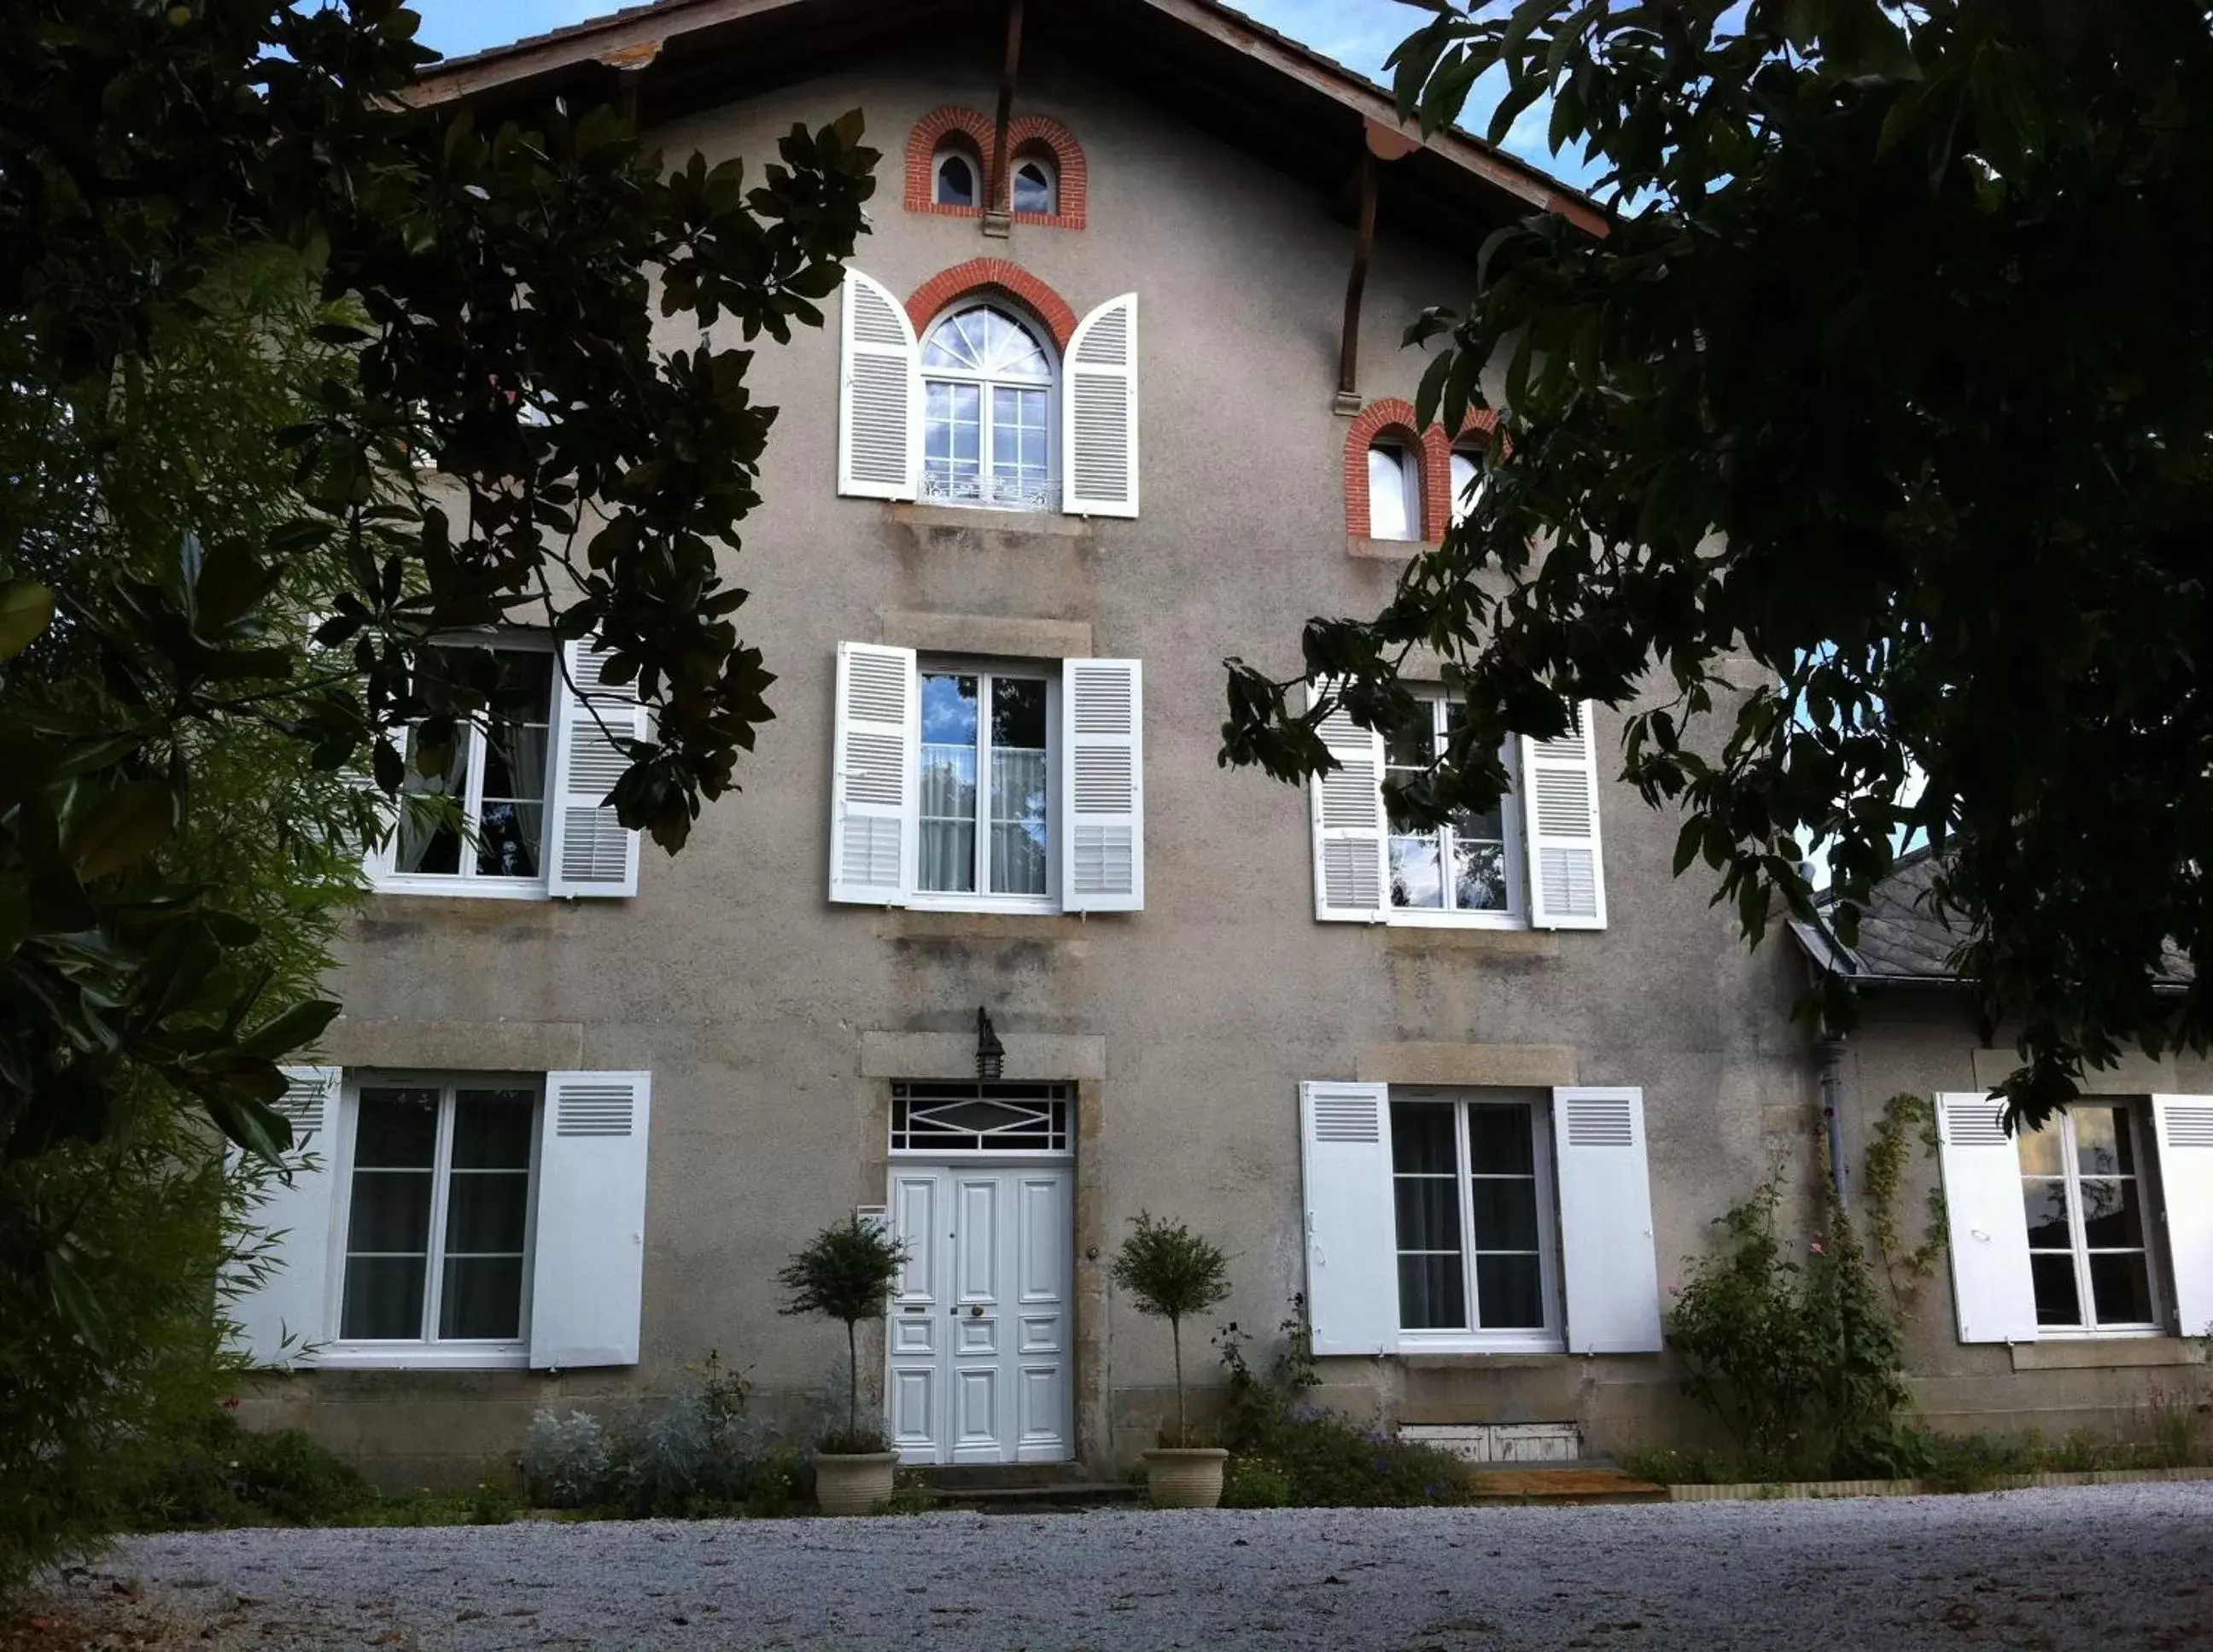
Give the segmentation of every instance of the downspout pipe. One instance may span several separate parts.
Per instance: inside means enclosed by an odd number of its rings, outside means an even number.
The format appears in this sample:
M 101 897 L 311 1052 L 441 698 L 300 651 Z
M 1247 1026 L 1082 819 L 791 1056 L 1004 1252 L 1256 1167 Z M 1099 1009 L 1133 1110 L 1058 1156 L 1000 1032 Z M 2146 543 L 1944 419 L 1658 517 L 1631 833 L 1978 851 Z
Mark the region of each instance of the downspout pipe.
M 1825 1033 L 1816 1039 L 1814 1052 L 1826 1137 L 1833 1192 L 1838 1209 L 1849 1209 L 1849 1168 L 1844 1149 L 1841 1113 L 1843 1065 L 1847 1043 L 1842 1035 Z

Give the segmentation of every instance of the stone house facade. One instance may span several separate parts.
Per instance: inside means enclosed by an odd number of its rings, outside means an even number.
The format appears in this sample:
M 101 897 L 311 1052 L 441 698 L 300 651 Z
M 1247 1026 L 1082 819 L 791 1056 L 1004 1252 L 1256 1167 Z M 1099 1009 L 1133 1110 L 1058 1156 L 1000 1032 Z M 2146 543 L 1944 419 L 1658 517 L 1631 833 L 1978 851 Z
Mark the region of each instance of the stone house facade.
M 762 155 L 781 131 L 861 107 L 884 161 L 870 227 L 826 327 L 756 357 L 753 393 L 781 409 L 738 569 L 780 684 L 742 795 L 710 809 L 680 857 L 646 853 L 597 806 L 610 774 L 599 722 L 639 716 L 574 653 L 571 689 L 539 637 L 489 638 L 546 692 L 545 720 L 485 733 L 448 777 L 475 834 L 403 836 L 384 853 L 335 984 L 347 1008 L 293 1101 L 319 1160 L 264 1216 L 288 1231 L 285 1270 L 244 1309 L 256 1351 L 290 1372 L 256 1386 L 253 1417 L 300 1423 L 394 1483 L 468 1479 L 544 1405 L 608 1405 L 668 1387 L 710 1351 L 750 1373 L 761 1407 L 803 1429 L 843 1338 L 777 1316 L 774 1271 L 808 1234 L 854 1210 L 877 1210 L 911 1246 L 907 1276 L 870 1357 L 891 1434 L 912 1463 L 1074 1462 L 1102 1472 L 1153 1442 L 1170 1382 L 1167 1335 L 1109 1289 L 1108 1259 L 1139 1211 L 1189 1220 L 1235 1259 L 1228 1320 L 1271 1326 L 1304 1296 L 1330 1403 L 1402 1425 L 1459 1429 L 1499 1453 L 1614 1450 L 1696 1428 L 1661 1345 L 1661 1307 L 1716 1216 L 1779 1166 L 1808 1175 L 1821 1091 L 1793 1005 L 1805 960 L 1779 939 L 1748 953 L 1698 881 L 1669 875 L 1674 828 L 1613 778 L 1614 713 L 1506 753 L 1516 789 L 1500 813 L 1425 837 L 1393 832 L 1377 782 L 1427 752 L 1335 726 L 1343 769 L 1306 795 L 1216 764 L 1227 655 L 1289 674 L 1308 616 L 1371 613 L 1478 473 L 1488 428 L 1415 430 L 1419 357 L 1393 346 L 1417 308 L 1465 296 L 1484 229 L 1540 207 L 1599 225 L 1571 192 L 1463 135 L 1407 136 L 1381 89 L 1209 0 L 1117 0 L 1015 8 L 825 0 L 666 0 L 443 67 L 429 91 L 498 114 L 557 94 L 625 99 L 670 155 Z M 1938 1333 L 1917 1345 L 1953 1417 L 2127 1403 L 2125 1379 L 1976 1392 L 1991 1361 Z M 1906 1041 L 1879 1076 L 1869 1037 L 1856 1084 L 1967 1088 L 1980 1072 Z M 999 1056 L 982 1076 L 979 1009 Z

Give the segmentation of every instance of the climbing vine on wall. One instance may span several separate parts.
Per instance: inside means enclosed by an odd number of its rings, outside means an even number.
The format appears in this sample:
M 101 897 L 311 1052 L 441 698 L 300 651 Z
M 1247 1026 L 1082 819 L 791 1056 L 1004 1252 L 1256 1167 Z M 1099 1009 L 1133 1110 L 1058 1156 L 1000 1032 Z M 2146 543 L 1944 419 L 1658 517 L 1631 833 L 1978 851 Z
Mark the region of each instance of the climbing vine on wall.
M 1946 1247 L 1947 1213 L 1941 1181 L 1932 1180 L 1926 1198 L 1926 1222 L 1917 1241 L 1909 1248 L 1899 1225 L 1899 1200 L 1917 1139 L 1924 1155 L 1934 1161 L 1939 1146 L 1934 1108 L 1925 1096 L 1904 1092 L 1890 1098 L 1873 1131 L 1866 1155 L 1862 1182 L 1867 1224 L 1893 1296 L 1902 1313 L 1910 1313 L 1923 1285 L 1932 1274 Z

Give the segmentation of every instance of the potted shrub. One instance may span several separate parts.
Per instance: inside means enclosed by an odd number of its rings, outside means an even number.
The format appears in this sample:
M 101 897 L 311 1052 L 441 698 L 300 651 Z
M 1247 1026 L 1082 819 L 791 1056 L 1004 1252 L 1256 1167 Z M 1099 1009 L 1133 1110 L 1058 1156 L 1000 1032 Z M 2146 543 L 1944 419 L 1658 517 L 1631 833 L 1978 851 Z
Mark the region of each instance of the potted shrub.
M 1113 1278 L 1143 1313 L 1169 1321 L 1174 1359 L 1176 1414 L 1173 1435 L 1164 1429 L 1161 1446 L 1144 1453 L 1150 1498 L 1157 1507 L 1213 1508 L 1220 1503 L 1227 1452 L 1222 1448 L 1193 1445 L 1188 1424 L 1180 1355 L 1180 1321 L 1216 1306 L 1228 1295 L 1228 1259 L 1216 1245 L 1180 1223 L 1156 1221 L 1142 1211 L 1113 1264 Z
M 778 1281 L 791 1295 L 780 1311 L 789 1315 L 817 1314 L 843 1322 L 847 1331 L 849 1362 L 848 1415 L 844 1429 L 823 1437 L 815 1457 L 817 1503 L 824 1515 L 864 1515 L 893 1497 L 897 1457 L 880 1423 L 863 1428 L 858 1422 L 857 1324 L 862 1320 L 883 1317 L 905 1260 L 905 1247 L 881 1228 L 853 1217 L 822 1231 L 778 1273 Z

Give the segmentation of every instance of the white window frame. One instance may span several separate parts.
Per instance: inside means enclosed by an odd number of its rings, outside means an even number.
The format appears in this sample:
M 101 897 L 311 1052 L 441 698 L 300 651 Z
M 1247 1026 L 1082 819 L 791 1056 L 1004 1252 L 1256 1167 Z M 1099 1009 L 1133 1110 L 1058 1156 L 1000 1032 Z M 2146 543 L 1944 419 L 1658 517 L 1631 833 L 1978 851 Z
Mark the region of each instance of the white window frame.
M 2081 1103 L 2116 1111 L 2130 1135 L 2131 1163 L 2143 1234 L 2148 1296 L 2155 1316 L 2149 1321 L 2099 1322 L 2088 1265 L 2092 1247 L 2088 1247 L 2076 1142 L 2076 1116 L 2064 1108 L 2054 1114 L 2048 1127 L 2060 1131 L 2062 1178 L 2068 1203 L 2068 1222 L 2078 1306 L 2086 1323 L 2075 1326 L 2036 1324 L 2036 1339 L 2058 1341 L 2158 1337 L 2167 1333 L 2162 1310 L 2167 1300 L 2160 1259 L 2160 1232 L 2168 1226 L 2160 1216 L 2149 1167 L 2153 1159 L 2146 1153 L 2149 1137 L 2140 1108 L 2126 1099 L 2083 1096 Z M 2021 1167 L 2021 1180 L 2049 1179 Z M 2030 1248 L 2028 1257 L 2056 1253 Z M 2033 1260 L 2029 1289 L 2033 1301 Z M 2015 1149 L 2017 1164 L 2020 1137 L 2016 1136 Z
M 527 878 L 479 875 L 472 869 L 481 812 L 488 734 L 479 720 L 469 719 L 457 731 L 457 744 L 466 742 L 469 775 L 462 799 L 463 828 L 460 869 L 449 875 L 398 870 L 399 823 L 395 814 L 387 841 L 370 856 L 369 879 L 371 887 L 380 893 L 438 895 L 460 898 L 542 899 L 550 898 L 549 856 L 556 780 L 560 770 L 562 731 L 558 725 L 561 660 L 552 634 L 540 631 L 513 631 L 490 637 L 469 636 L 440 638 L 434 645 L 442 649 L 479 647 L 509 652 L 544 654 L 553 661 L 544 715 L 547 740 L 540 820 L 539 875 Z M 413 725 L 393 731 L 401 739 L 403 757 L 412 737 Z
M 1024 509 L 1021 503 L 1002 504 L 991 497 L 999 480 L 996 456 L 997 428 L 993 414 L 995 388 L 1044 393 L 1044 501 L 1037 509 L 1048 511 L 1059 509 L 1062 480 L 1058 467 L 1063 368 L 1050 330 L 1015 305 L 988 296 L 964 298 L 930 320 L 917 337 L 920 401 L 917 414 L 922 435 L 921 497 L 933 503 L 985 509 Z M 994 310 L 1022 329 L 1035 344 L 1047 370 L 1043 380 L 999 378 L 972 370 L 927 365 L 926 357 L 931 338 L 938 329 L 968 314 Z M 978 393 L 978 499 L 964 499 L 931 491 L 932 462 L 929 455 L 930 428 L 930 391 L 936 384 L 976 387 Z
M 1057 662 L 926 656 L 917 660 L 915 678 L 916 791 L 912 820 L 914 885 L 904 904 L 911 909 L 1016 914 L 1057 912 L 1061 910 L 1060 847 L 1065 826 L 1058 771 L 1061 759 L 1061 674 Z M 989 684 L 993 678 L 1042 681 L 1046 687 L 1046 891 L 1040 894 L 1003 894 L 985 890 L 990 864 L 990 777 L 991 743 Z M 922 889 L 920 786 L 924 750 L 929 743 L 924 722 L 924 680 L 934 675 L 971 675 L 978 678 L 978 763 L 975 889 L 968 892 Z
M 1476 928 L 1521 930 L 1529 928 L 1527 855 L 1521 819 L 1522 787 L 1526 783 L 1519 758 L 1519 741 L 1509 737 L 1500 757 L 1511 783 L 1500 798 L 1500 809 L 1508 900 L 1505 909 L 1463 909 L 1450 905 L 1436 908 L 1400 907 L 1392 903 L 1389 875 L 1392 838 L 1411 834 L 1400 832 L 1384 809 L 1384 886 L 1381 893 L 1386 924 L 1417 927 Z M 1431 707 L 1432 736 L 1437 750 L 1442 752 L 1448 731 L 1450 708 L 1460 703 L 1442 690 L 1417 690 L 1416 695 Z M 1454 829 L 1448 824 L 1437 827 L 1441 872 L 1448 900 L 1453 893 L 1451 838 Z M 1379 784 L 1391 776 L 1388 739 L 1381 742 L 1384 761 L 1379 772 Z
M 328 1338 L 317 1348 L 314 1362 L 320 1369 L 527 1369 L 546 1104 L 544 1074 L 348 1070 L 343 1082 L 332 1152 L 333 1182 L 326 1303 Z M 513 1339 L 442 1340 L 433 1334 L 415 1339 L 344 1340 L 336 1334 L 342 1325 L 361 1089 L 437 1087 L 442 1091 L 436 1152 L 436 1164 L 424 1267 L 424 1324 L 435 1327 L 442 1282 L 445 1223 L 452 1167 L 453 1092 L 459 1088 L 531 1089 L 534 1094 L 518 1335 Z
M 1368 464 L 1369 498 L 1367 536 L 1374 540 L 1393 543 L 1420 543 L 1424 539 L 1422 500 L 1422 452 L 1418 445 L 1386 436 L 1370 442 L 1364 462 Z M 1405 532 L 1400 534 L 1379 533 L 1376 517 L 1378 456 L 1384 458 L 1398 473 L 1397 491 L 1403 503 Z
M 1543 1093 L 1515 1094 L 1392 1086 L 1387 1097 L 1385 1140 L 1394 1198 L 1388 1213 L 1393 1291 L 1392 1319 L 1397 1324 L 1402 1309 L 1396 1295 L 1399 1243 L 1395 1190 L 1398 1171 L 1390 1152 L 1392 1112 L 1400 1106 L 1450 1106 L 1454 1116 L 1455 1182 L 1458 1193 L 1463 1285 L 1471 1326 L 1477 1320 L 1472 1186 L 1469 1164 L 1468 1111 L 1472 1106 L 1521 1106 L 1530 1113 L 1538 1223 L 1540 1284 L 1545 1323 L 1542 1328 L 1440 1330 L 1398 1328 L 1398 1344 L 1400 1353 L 1561 1353 L 1565 1351 L 1556 1173 L 1552 1149 L 1551 1098 Z
M 1009 210 L 1042 216 L 1058 216 L 1059 210 L 1059 176 L 1057 166 L 1052 158 L 1035 152 L 1017 156 L 1013 162 L 1009 189 Z M 1021 207 L 1015 204 L 1015 193 L 1021 173 L 1025 168 L 1037 168 L 1044 180 L 1048 203 L 1043 209 Z
M 978 160 L 962 144 L 948 143 L 941 147 L 932 156 L 930 176 L 931 198 L 933 204 L 962 210 L 978 210 L 984 205 L 983 170 Z M 957 160 L 968 170 L 972 200 L 966 203 L 947 200 L 942 193 L 944 168 L 948 162 Z

